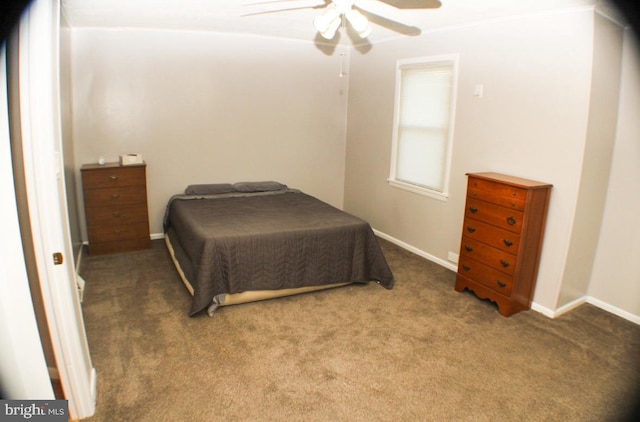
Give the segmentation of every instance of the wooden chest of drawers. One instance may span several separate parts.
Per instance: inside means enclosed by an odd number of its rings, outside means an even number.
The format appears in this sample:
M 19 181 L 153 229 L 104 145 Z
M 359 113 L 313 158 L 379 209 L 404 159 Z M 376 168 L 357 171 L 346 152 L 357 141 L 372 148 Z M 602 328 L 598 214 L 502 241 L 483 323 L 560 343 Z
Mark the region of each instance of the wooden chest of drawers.
M 95 164 L 84 165 L 81 170 L 87 230 L 89 241 L 89 255 L 102 254 L 151 248 L 148 214 L 146 182 L 146 164 L 139 165 L 123 166 L 117 163 L 107 163 L 102 166 Z
M 547 210 L 552 185 L 495 173 L 469 173 L 463 230 L 455 288 L 458 292 L 467 288 L 473 291 L 478 297 L 491 300 L 497 304 L 501 315 L 508 316 L 530 308 L 534 292 L 543 237 Z

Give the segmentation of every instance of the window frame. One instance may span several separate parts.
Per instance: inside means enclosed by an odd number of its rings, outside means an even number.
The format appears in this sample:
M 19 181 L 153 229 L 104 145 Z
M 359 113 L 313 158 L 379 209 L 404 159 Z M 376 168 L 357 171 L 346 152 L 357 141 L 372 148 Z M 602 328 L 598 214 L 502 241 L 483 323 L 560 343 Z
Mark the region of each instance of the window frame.
M 391 186 L 442 201 L 448 201 L 453 142 L 458 80 L 458 68 L 459 54 L 447 54 L 396 60 L 395 93 L 390 176 L 387 181 Z M 449 105 L 449 124 L 446 142 L 446 154 L 442 163 L 444 167 L 442 192 L 432 188 L 402 180 L 397 179 L 400 112 L 402 80 L 402 70 L 434 67 L 443 64 L 450 64 L 452 68 L 451 99 Z

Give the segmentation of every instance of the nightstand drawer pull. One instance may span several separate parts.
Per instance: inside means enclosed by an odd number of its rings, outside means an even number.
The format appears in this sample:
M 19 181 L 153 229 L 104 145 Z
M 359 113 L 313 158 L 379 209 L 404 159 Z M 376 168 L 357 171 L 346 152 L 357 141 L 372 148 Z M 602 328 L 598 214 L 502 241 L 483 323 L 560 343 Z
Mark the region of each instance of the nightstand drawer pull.
M 473 250 L 473 248 L 471 246 L 465 245 L 464 248 L 467 252 L 472 252 Z
M 471 207 L 470 206 L 469 211 L 474 214 L 477 213 L 478 209 L 475 207 Z
M 468 271 L 471 269 L 468 265 L 464 265 L 464 263 L 462 266 L 463 270 Z
M 111 197 L 113 199 L 117 199 L 121 196 L 118 194 L 112 194 Z
M 503 244 L 504 242 L 505 246 L 510 247 L 513 245 L 513 242 L 507 239 L 503 239 Z
M 121 213 L 119 212 L 115 212 L 111 214 L 113 215 L 112 216 L 117 218 L 121 217 Z
M 506 287 L 506 283 L 503 282 L 499 280 L 497 280 L 497 285 L 501 288 L 502 288 Z
M 111 175 L 113 176 L 109 176 L 109 181 L 110 179 L 113 183 L 114 182 L 118 181 L 119 177 L 120 176 Z
M 502 259 L 501 258 L 500 263 L 504 268 L 506 268 L 510 266 L 510 263 Z
M 506 220 L 509 225 L 515 225 L 516 223 L 516 221 L 514 217 L 511 216 L 506 219 Z
M 467 229 L 470 233 L 473 233 L 477 230 L 474 227 L 470 226 L 468 226 Z

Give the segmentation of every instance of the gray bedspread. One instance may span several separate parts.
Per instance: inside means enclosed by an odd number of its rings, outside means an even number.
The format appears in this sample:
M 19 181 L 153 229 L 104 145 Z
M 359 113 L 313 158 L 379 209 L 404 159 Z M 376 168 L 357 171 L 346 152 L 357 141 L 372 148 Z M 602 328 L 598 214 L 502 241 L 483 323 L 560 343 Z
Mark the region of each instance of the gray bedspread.
M 178 262 L 195 291 L 189 315 L 193 316 L 209 306 L 214 296 L 223 293 L 237 293 L 253 290 L 270 290 L 331 284 L 341 282 L 362 282 L 375 281 L 390 290 L 394 282 L 393 276 L 370 225 L 366 222 L 299 191 L 289 190 L 255 194 L 236 194 L 201 196 L 176 195 L 169 201 L 165 215 L 165 229 L 170 235 Z

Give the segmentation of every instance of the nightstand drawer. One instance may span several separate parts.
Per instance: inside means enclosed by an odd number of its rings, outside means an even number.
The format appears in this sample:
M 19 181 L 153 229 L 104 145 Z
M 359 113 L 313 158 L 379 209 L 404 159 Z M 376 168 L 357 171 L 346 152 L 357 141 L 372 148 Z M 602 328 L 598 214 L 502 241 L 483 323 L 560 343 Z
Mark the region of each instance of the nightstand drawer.
M 83 187 L 85 190 L 90 189 L 98 189 L 114 187 L 129 186 L 146 186 L 146 181 L 145 168 L 141 166 L 121 167 L 105 166 L 101 168 L 83 171 Z
M 146 203 L 146 187 L 144 186 L 135 186 L 111 188 L 89 190 L 84 192 L 85 198 L 85 203 L 86 207 L 108 207 L 116 205 L 123 205 L 139 203 Z
M 505 252 L 501 250 L 476 241 L 463 235 L 461 245 L 460 256 L 470 258 L 487 265 L 493 268 L 513 276 L 516 262 L 516 256 Z
M 142 222 L 147 222 L 148 214 L 147 207 L 137 204 L 133 205 L 127 206 L 95 207 L 86 208 L 86 215 L 87 225 L 91 226 L 96 225 L 113 225 L 128 224 Z
M 91 242 L 105 242 L 141 238 L 149 238 L 149 228 L 146 221 L 141 223 L 125 224 L 98 226 L 89 226 L 87 229 Z

